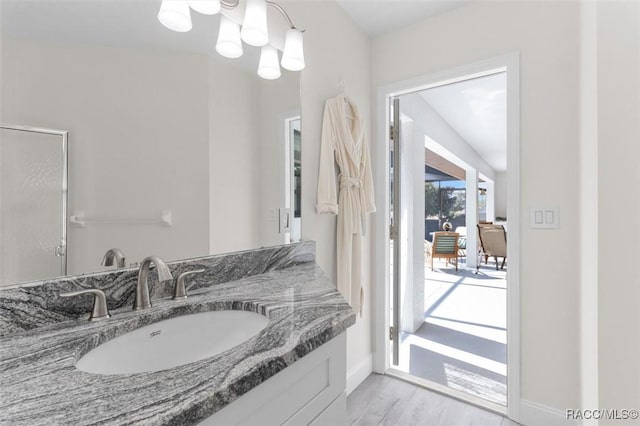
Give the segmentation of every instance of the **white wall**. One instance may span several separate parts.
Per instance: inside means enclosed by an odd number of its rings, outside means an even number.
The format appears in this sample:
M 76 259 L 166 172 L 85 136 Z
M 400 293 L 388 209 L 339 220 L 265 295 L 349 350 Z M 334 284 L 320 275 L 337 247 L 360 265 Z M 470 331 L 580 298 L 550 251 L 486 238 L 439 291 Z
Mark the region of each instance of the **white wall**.
M 206 57 L 186 54 L 174 54 L 86 45 L 12 40 L 5 36 L 2 47 L 3 89 L 3 122 L 69 130 L 69 213 L 80 210 L 90 216 L 107 216 L 158 217 L 164 208 L 173 212 L 173 227 L 89 225 L 85 228 L 70 226 L 68 232 L 68 273 L 73 274 L 99 269 L 103 253 L 112 246 L 121 248 L 131 263 L 151 254 L 156 254 L 168 260 L 202 255 L 208 251 L 208 102 L 208 62 Z
M 210 207 L 211 211 L 211 232 L 210 253 L 218 253 L 286 243 L 284 234 L 279 234 L 278 210 L 285 205 L 284 193 L 289 187 L 285 180 L 285 119 L 300 115 L 300 73 L 282 70 L 282 76 L 276 80 L 264 80 L 257 78 L 254 71 L 243 72 L 230 67 L 220 66 L 226 59 L 213 57 L 211 61 L 210 99 L 211 141 L 210 153 L 211 169 Z
M 331 1 L 286 2 L 287 12 L 306 29 L 305 44 L 306 68 L 301 75 L 302 127 L 303 142 L 302 153 L 302 240 L 315 240 L 317 244 L 317 263 L 335 280 L 336 275 L 335 252 L 336 217 L 331 215 L 318 215 L 316 211 L 321 127 L 325 100 L 341 93 L 339 83 L 342 78 L 346 84 L 348 95 L 358 106 L 364 122 L 366 132 L 372 144 L 371 132 L 370 53 L 370 39 L 335 2 Z M 364 243 L 363 276 L 364 298 L 363 315 L 347 333 L 347 348 L 348 392 L 353 384 L 365 378 L 371 370 L 372 350 L 371 330 L 372 316 L 372 291 L 370 270 L 372 249 L 371 243 L 374 232 L 369 219 L 369 230 Z
M 275 81 L 262 81 L 259 88 L 260 92 L 260 131 L 258 141 L 261 173 L 258 185 L 261 205 L 261 209 L 258 213 L 258 219 L 261 241 L 262 245 L 273 245 L 285 243 L 285 234 L 279 234 L 278 209 L 285 206 L 285 195 L 283 189 L 286 184 L 290 186 L 290 182 L 285 182 L 285 165 L 286 136 L 285 119 L 300 115 L 300 100 L 299 73 L 282 70 L 282 77 Z M 303 133 L 302 140 L 302 150 L 305 150 L 305 137 Z M 307 171 L 303 163 L 302 174 Z M 275 220 L 272 213 L 276 214 Z
M 401 299 L 401 329 L 407 332 L 414 333 L 423 325 L 425 309 L 425 288 L 424 284 L 425 262 L 425 244 L 424 240 L 425 230 L 424 212 L 425 208 L 424 185 L 425 152 L 424 143 L 424 133 L 417 130 L 417 123 L 412 120 L 406 118 L 401 121 L 400 136 L 401 160 L 404 165 L 401 169 L 400 226 L 400 257 L 402 262 L 400 266 L 401 286 L 400 291 Z
M 210 144 L 208 153 L 211 166 L 209 170 L 210 180 L 209 194 L 210 224 L 209 254 L 241 250 L 258 247 L 260 242 L 260 232 L 258 218 L 260 207 L 260 196 L 257 190 L 260 180 L 260 159 L 259 136 L 260 105 L 256 100 L 261 85 L 254 74 L 223 65 L 227 59 L 213 56 L 210 60 L 209 85 L 209 104 Z
M 507 217 L 507 172 L 496 172 L 495 176 L 494 185 L 494 192 L 495 196 L 494 201 L 494 209 L 496 217 Z
M 640 171 L 638 164 L 640 157 L 640 57 L 640 2 L 599 2 L 597 10 L 597 109 L 597 135 L 598 139 L 597 166 L 597 186 L 591 189 L 598 194 L 598 226 L 593 231 L 598 233 L 598 333 L 599 339 L 598 368 L 600 408 L 619 407 L 637 408 L 640 398 L 640 281 L 633 265 L 640 256 L 640 198 L 637 191 L 640 184 Z M 602 425 L 619 424 L 620 421 L 600 421 Z M 639 425 L 638 419 L 623 422 L 632 425 Z
M 578 236 L 577 209 L 578 166 L 576 156 L 578 132 L 577 127 L 577 89 L 578 4 L 569 2 L 475 2 L 447 13 L 441 14 L 390 34 L 374 39 L 372 50 L 372 82 L 374 88 L 438 72 L 516 51 L 521 53 L 521 224 L 528 224 L 528 207 L 537 204 L 559 206 L 562 226 L 555 231 L 533 231 L 522 225 L 520 256 L 521 262 L 521 398 L 561 410 L 579 404 L 578 351 L 578 311 L 576 300 L 578 289 L 578 252 L 574 249 Z

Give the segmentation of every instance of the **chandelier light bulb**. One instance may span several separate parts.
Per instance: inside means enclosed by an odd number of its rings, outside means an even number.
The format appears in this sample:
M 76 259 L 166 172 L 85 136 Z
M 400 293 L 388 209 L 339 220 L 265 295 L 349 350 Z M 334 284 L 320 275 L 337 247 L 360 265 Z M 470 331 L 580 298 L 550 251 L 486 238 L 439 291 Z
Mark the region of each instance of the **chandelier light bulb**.
M 267 5 L 265 0 L 247 0 L 244 21 L 242 26 L 241 35 L 243 41 L 248 44 L 254 46 L 265 46 L 268 42 L 267 11 Z
M 216 45 L 216 51 L 222 56 L 229 58 L 237 58 L 243 55 L 243 49 L 240 34 L 240 26 L 225 16 L 221 15 L 220 25 L 218 37 Z
M 305 68 L 305 64 L 303 44 L 303 36 L 302 32 L 296 29 L 289 29 L 286 34 L 284 49 L 281 62 L 282 67 L 291 71 L 300 71 Z
M 188 0 L 188 5 L 195 11 L 202 14 L 209 15 L 213 15 L 219 13 L 221 9 L 221 5 L 220 0 Z
M 262 46 L 258 70 L 258 75 L 262 78 L 270 80 L 278 79 L 281 75 L 280 66 L 278 58 L 278 52 L 273 46 L 269 45 Z
M 158 15 L 158 20 L 166 27 L 177 32 L 187 32 L 192 29 L 192 25 L 189 6 L 186 0 L 163 0 Z

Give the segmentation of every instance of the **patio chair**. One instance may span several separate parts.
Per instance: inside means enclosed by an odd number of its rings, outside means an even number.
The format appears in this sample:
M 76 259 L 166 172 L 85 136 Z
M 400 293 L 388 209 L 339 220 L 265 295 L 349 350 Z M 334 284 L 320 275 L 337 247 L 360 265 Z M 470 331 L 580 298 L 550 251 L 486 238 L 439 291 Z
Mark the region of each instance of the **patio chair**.
M 485 261 L 485 265 L 488 264 L 488 255 L 485 255 L 482 249 L 482 244 L 480 238 L 480 232 L 479 228 L 485 226 L 489 226 L 489 225 L 493 226 L 493 224 L 482 221 L 481 220 L 477 226 L 478 238 L 478 242 L 480 245 L 478 252 L 479 254 L 479 259 L 478 264 L 480 264 L 483 257 Z
M 458 269 L 458 262 L 459 250 L 458 246 L 459 234 L 455 232 L 448 232 L 444 231 L 442 232 L 435 232 L 433 235 L 433 242 L 429 243 L 425 241 L 426 245 L 425 249 L 427 258 L 430 258 L 431 268 L 433 272 L 433 262 L 434 258 L 446 259 L 448 265 L 453 258 L 455 261 L 456 272 Z
M 466 226 L 457 226 L 454 232 L 458 233 L 459 234 L 458 243 L 458 253 L 459 257 L 466 257 L 466 240 L 467 242 Z
M 496 264 L 496 270 L 498 270 L 498 258 L 502 257 L 502 263 L 499 269 L 503 269 L 505 264 L 507 255 L 506 232 L 502 225 L 499 225 L 477 224 L 481 249 L 480 252 L 480 256 L 485 256 L 485 264 L 487 263 L 488 257 L 494 257 Z M 479 260 L 477 267 L 479 270 L 480 262 Z

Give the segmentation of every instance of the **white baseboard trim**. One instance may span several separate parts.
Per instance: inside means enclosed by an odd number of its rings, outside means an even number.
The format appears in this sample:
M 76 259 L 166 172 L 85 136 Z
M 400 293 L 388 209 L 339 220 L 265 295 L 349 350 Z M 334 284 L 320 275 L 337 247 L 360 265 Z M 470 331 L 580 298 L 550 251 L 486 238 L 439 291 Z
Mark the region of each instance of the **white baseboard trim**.
M 347 396 L 354 390 L 372 373 L 373 369 L 373 354 L 370 354 L 354 367 L 350 369 L 347 373 L 346 388 L 346 392 Z
M 522 425 L 529 426 L 572 426 L 581 424 L 576 420 L 571 420 L 566 418 L 566 411 L 551 407 L 529 400 L 521 399 L 520 408 L 520 417 L 519 421 Z

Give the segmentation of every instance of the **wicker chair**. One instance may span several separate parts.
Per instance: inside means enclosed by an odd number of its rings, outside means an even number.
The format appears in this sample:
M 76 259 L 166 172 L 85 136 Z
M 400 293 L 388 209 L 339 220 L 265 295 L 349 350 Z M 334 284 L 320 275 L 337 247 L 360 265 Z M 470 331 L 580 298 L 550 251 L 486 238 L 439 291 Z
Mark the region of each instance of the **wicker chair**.
M 454 232 L 435 232 L 433 235 L 433 242 L 429 244 L 426 240 L 425 253 L 427 258 L 430 258 L 431 269 L 433 272 L 433 262 L 434 258 L 446 259 L 448 265 L 453 258 L 455 261 L 456 272 L 458 269 L 458 265 L 459 247 L 458 249 L 459 234 Z
M 487 263 L 488 257 L 494 257 L 496 264 L 496 270 L 498 270 L 498 258 L 501 257 L 503 258 L 500 269 L 503 269 L 507 258 L 507 254 L 506 231 L 502 225 L 496 225 L 480 224 L 477 225 L 478 229 L 480 244 L 481 245 L 480 256 L 485 258 L 485 264 Z M 481 258 L 478 263 L 477 268 L 479 269 Z

